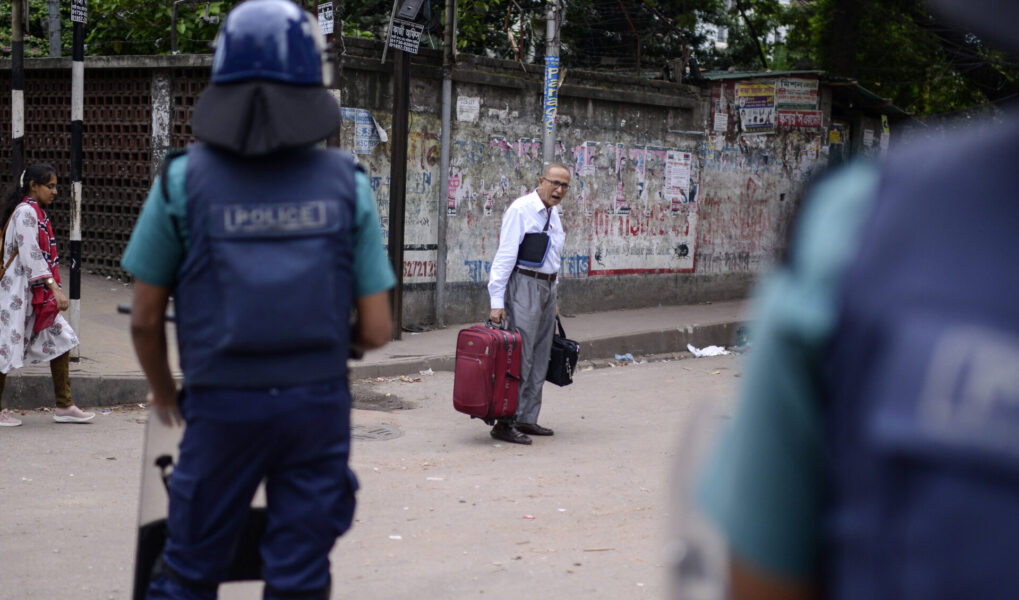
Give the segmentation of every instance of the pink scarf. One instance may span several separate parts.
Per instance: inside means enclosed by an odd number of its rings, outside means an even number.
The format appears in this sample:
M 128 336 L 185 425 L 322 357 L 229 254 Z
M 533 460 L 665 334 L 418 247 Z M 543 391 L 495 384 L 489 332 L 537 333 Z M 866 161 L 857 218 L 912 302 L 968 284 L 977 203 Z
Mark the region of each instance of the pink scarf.
M 23 201 L 35 210 L 38 223 L 38 245 L 55 281 L 60 285 L 59 258 L 54 233 L 45 211 L 30 197 L 26 196 Z M 37 333 L 51 326 L 59 312 L 59 308 L 54 293 L 46 284 L 32 287 L 32 305 L 36 316 L 33 328 L 33 333 Z

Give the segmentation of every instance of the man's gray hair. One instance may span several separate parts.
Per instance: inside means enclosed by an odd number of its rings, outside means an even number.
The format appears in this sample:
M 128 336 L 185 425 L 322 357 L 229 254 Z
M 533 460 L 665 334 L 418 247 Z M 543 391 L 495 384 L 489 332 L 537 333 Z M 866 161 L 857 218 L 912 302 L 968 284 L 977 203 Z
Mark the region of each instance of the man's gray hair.
M 569 169 L 562 164 L 558 163 L 550 163 L 545 165 L 541 173 L 541 177 L 547 177 L 551 169 L 555 168 L 559 168 L 564 170 L 569 173 Z

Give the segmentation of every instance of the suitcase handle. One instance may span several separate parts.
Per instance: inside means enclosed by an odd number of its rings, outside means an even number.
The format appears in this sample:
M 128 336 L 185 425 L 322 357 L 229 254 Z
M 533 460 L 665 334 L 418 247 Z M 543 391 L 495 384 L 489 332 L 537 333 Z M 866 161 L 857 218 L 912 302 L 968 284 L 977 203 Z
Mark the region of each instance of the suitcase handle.
M 495 323 L 494 325 L 491 319 L 486 320 L 485 326 L 489 328 L 494 329 L 508 330 L 508 322 L 506 318 L 502 318 L 497 326 Z

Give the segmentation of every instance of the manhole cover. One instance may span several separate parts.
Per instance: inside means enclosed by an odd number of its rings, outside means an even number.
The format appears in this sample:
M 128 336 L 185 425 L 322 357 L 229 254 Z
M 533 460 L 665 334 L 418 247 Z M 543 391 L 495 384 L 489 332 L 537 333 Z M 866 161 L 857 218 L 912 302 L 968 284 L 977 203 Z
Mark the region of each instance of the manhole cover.
M 351 434 L 353 439 L 364 440 L 388 440 L 397 438 L 403 435 L 403 432 L 394 426 L 386 425 L 373 425 L 369 426 L 363 425 L 351 425 Z
M 367 386 L 352 386 L 351 392 L 352 396 L 352 407 L 356 409 L 381 411 L 388 412 L 400 410 L 404 410 L 416 408 L 416 406 L 413 402 L 407 401 L 394 394 L 388 394 L 377 391 Z

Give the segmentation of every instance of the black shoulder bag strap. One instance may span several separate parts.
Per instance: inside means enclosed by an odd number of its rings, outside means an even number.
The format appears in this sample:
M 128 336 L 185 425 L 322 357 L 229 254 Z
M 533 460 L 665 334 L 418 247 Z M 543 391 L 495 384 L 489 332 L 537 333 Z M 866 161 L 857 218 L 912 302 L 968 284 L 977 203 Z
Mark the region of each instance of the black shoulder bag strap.
M 181 150 L 174 150 L 167 152 L 163 159 L 159 174 L 160 186 L 160 190 L 165 203 L 169 206 L 170 198 L 167 180 L 169 166 L 173 160 L 183 155 L 187 154 L 187 149 Z M 182 239 L 180 225 L 176 217 L 171 217 L 177 239 Z

